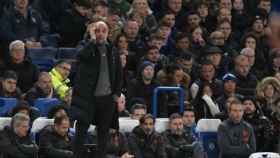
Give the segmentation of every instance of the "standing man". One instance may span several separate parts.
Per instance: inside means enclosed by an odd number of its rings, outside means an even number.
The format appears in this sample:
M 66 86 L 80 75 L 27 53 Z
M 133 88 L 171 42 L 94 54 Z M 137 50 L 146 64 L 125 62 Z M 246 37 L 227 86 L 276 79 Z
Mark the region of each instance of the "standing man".
M 82 48 L 78 56 L 78 67 L 75 85 L 73 89 L 72 105 L 74 109 L 77 122 L 76 126 L 75 147 L 75 152 L 76 158 L 81 158 L 85 157 L 81 154 L 83 151 L 83 141 L 86 136 L 88 128 L 90 124 L 96 124 L 98 136 L 98 158 L 103 158 L 106 152 L 106 146 L 108 139 L 110 127 L 118 128 L 118 119 L 116 103 L 121 93 L 121 70 L 120 57 L 117 51 L 107 42 L 108 32 L 109 32 L 108 27 L 104 22 L 100 21 L 90 25 L 89 31 L 91 40 Z
M 256 151 L 256 142 L 255 138 L 254 131 L 251 125 L 243 120 L 243 115 L 244 111 L 243 106 L 241 102 L 237 100 L 235 100 L 228 106 L 229 119 L 225 120 L 218 128 L 218 143 L 220 150 L 220 157 L 218 158 L 247 158 L 253 153 Z

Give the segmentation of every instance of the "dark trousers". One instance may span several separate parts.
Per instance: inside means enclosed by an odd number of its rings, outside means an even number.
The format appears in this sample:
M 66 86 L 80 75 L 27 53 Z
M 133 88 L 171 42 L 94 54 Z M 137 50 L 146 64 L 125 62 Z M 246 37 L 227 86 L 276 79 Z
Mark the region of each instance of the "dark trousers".
M 95 97 L 94 99 L 94 103 L 92 106 L 91 112 L 89 111 L 87 112 L 89 116 L 90 120 L 86 121 L 82 120 L 77 120 L 76 126 L 75 143 L 74 145 L 76 158 L 84 158 L 83 152 L 84 154 L 85 150 L 83 147 L 84 141 L 87 135 L 87 131 L 89 127 L 89 125 L 93 122 L 93 120 L 96 125 L 97 129 L 97 137 L 98 149 L 97 154 L 98 152 L 98 158 L 102 158 L 105 156 L 107 143 L 109 139 L 109 129 L 111 126 L 113 122 L 113 116 L 115 112 L 116 108 L 116 104 L 113 100 L 111 95 L 109 96 L 99 97 Z

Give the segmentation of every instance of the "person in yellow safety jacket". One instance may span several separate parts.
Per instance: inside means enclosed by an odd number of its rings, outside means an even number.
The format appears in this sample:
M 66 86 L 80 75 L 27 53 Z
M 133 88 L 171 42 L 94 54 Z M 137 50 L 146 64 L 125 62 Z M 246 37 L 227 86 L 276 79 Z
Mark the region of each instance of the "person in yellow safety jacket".
M 59 96 L 60 99 L 63 99 L 65 96 L 70 87 L 67 84 L 71 81 L 68 78 L 69 75 L 71 70 L 71 64 L 68 62 L 64 60 L 59 60 L 54 66 L 54 67 L 49 73 L 51 76 L 52 80 L 52 84 L 54 88 L 54 89 Z

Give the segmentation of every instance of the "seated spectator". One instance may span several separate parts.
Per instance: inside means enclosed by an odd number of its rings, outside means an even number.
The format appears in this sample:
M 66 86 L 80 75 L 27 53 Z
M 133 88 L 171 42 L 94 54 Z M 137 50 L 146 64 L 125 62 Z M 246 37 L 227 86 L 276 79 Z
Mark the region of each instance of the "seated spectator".
M 221 112 L 218 104 L 213 96 L 213 91 L 210 86 L 209 84 L 204 84 L 203 86 L 202 84 L 201 90 L 199 90 L 198 94 L 195 100 L 194 99 L 192 104 L 194 109 L 196 121 L 197 121 L 202 118 L 214 118 L 216 114 L 217 114 Z
M 154 64 L 150 63 L 152 62 L 145 61 L 139 66 L 138 77 L 134 79 L 129 82 L 127 90 L 128 90 L 127 96 L 128 100 L 131 100 L 133 98 L 143 98 L 147 105 L 148 112 L 151 112 L 152 100 L 152 95 L 154 90 L 159 84 L 153 79 L 154 77 Z
M 39 75 L 38 80 L 34 85 L 25 95 L 25 100 L 27 100 L 31 106 L 32 105 L 33 105 L 35 100 L 39 98 L 57 98 L 58 96 L 54 90 L 52 83 L 51 76 L 46 72 L 41 72 Z
M 186 102 L 190 100 L 189 91 L 188 92 L 190 81 L 190 76 L 184 72 L 182 68 L 179 65 L 175 64 L 169 64 L 171 65 L 167 65 L 164 69 L 159 71 L 157 74 L 157 80 L 161 83 L 161 87 L 162 86 L 181 87 L 184 91 L 185 98 L 184 99 Z M 177 91 L 172 91 L 174 92 L 169 92 L 165 93 L 166 98 L 167 96 L 167 102 L 166 100 L 168 115 L 178 111 L 179 105 L 179 95 Z
M 169 118 L 169 129 L 166 130 L 163 134 L 164 142 L 166 147 L 166 151 L 168 156 L 168 158 L 184 158 L 188 157 L 197 158 L 204 158 L 204 152 L 201 145 L 200 146 L 198 142 L 195 142 L 195 138 L 193 134 L 189 133 L 184 130 L 183 120 L 182 116 L 176 113 L 173 113 Z
M 33 143 L 32 139 L 31 138 L 28 133 L 29 129 L 29 125 L 30 119 L 27 115 L 20 113 L 19 113 L 12 117 L 11 127 L 5 127 L 3 131 L 0 132 L 0 153 L 2 153 L 4 158 L 33 158 L 38 156 L 37 154 L 39 149 L 37 145 Z
M 194 109 L 185 109 L 183 113 L 182 119 L 183 119 L 184 130 L 188 133 L 196 134 L 195 133 L 196 124 L 195 121 L 195 114 L 193 110 Z
M 218 98 L 217 101 L 218 104 L 221 111 L 227 111 L 226 102 L 227 98 L 234 95 L 239 95 L 237 94 L 236 93 L 236 84 L 237 80 L 236 76 L 230 73 L 228 73 L 224 75 L 222 79 L 223 81 L 223 95 Z
M 203 62 L 201 67 L 200 78 L 198 79 L 191 85 L 190 90 L 192 98 L 193 99 L 195 99 L 196 98 L 199 91 L 200 90 L 201 90 L 203 85 L 206 84 L 210 84 L 210 86 L 213 92 L 213 97 L 216 98 L 222 94 L 222 82 L 219 80 L 215 78 L 215 67 L 211 61 L 207 60 L 203 61 Z
M 49 119 L 57 117 L 66 116 L 67 116 L 67 112 L 66 108 L 62 105 L 59 105 L 55 106 L 49 110 L 48 115 L 48 117 Z
M 253 153 L 256 151 L 256 142 L 254 132 L 254 130 L 251 125 L 243 120 L 243 112 L 244 112 L 242 103 L 241 102 L 236 100 L 231 103 L 228 108 L 229 116 L 229 118 L 219 125 L 218 130 L 218 143 L 220 151 L 220 155 L 219 158 L 247 158 Z
M 244 115 L 244 120 L 251 124 L 252 125 L 256 139 L 256 147 L 257 145 L 256 151 L 259 152 L 271 152 L 271 143 L 273 134 L 271 122 L 269 121 L 267 117 L 265 117 L 261 110 L 257 105 L 255 99 L 251 97 L 245 97 L 244 99 L 243 97 Z
M 15 72 L 13 71 L 6 71 L 4 74 L 3 78 L 0 85 L 0 97 L 12 98 L 16 98 L 20 99 L 21 97 L 21 92 L 19 88 L 17 87 L 18 79 L 18 78 Z
M 70 123 L 69 118 L 66 116 L 61 116 L 59 117 L 55 117 L 53 126 L 49 126 L 43 129 L 40 133 L 39 143 L 40 145 L 40 158 L 74 158 L 74 154 L 73 154 L 71 142 L 71 138 L 68 134 Z
M 53 86 L 55 91 L 59 96 L 59 97 L 62 101 L 67 91 L 70 87 L 67 85 L 71 82 L 70 81 L 68 78 L 69 75 L 71 70 L 71 64 L 64 60 L 61 60 L 57 62 L 54 67 L 49 73 L 51 75 L 52 85 Z
M 255 75 L 250 72 L 250 65 L 248 57 L 247 57 L 243 55 L 240 55 L 235 58 L 235 65 L 233 74 L 237 77 L 237 85 L 236 92 L 244 96 L 253 96 L 255 93 L 255 89 L 257 85 L 257 79 Z
M 141 104 L 137 103 L 133 105 L 130 111 L 131 111 L 131 117 L 130 115 L 131 119 L 141 120 L 140 119 L 141 117 L 147 114 L 147 110 L 145 105 L 143 104 Z
M 142 117 L 139 121 L 140 125 L 135 127 L 132 132 L 129 136 L 128 140 L 131 153 L 136 157 L 134 158 L 167 158 L 167 155 L 165 150 L 164 143 L 163 139 L 161 135 L 155 131 L 155 120 L 152 115 L 148 114 Z
M 107 152 L 105 157 L 108 158 L 134 158 L 134 155 L 131 155 L 129 152 L 128 141 L 125 135 L 114 129 L 110 129 L 109 134 L 109 139 L 107 147 Z
M 26 43 L 25 45 L 22 41 L 17 40 L 12 42 L 11 42 L 9 46 L 10 59 L 9 60 L 7 63 L 7 70 L 12 70 L 16 72 L 18 76 L 18 85 L 22 92 L 25 92 L 29 90 L 37 80 L 38 78 L 39 71 L 36 65 L 32 64 L 31 61 L 26 58 L 27 56 L 25 50 Z
M 122 93 L 121 95 L 117 102 L 117 108 L 118 106 L 117 110 L 118 108 L 119 117 L 129 117 L 130 114 L 129 113 L 126 108 L 126 100 L 124 95 Z
M 30 6 L 29 5 L 29 0 L 15 0 L 14 7 L 10 7 L 10 9 L 2 16 L 1 23 L 2 24 L 0 29 L 1 31 L 1 35 L 0 35 L 3 41 L 11 42 L 12 41 L 17 40 L 21 40 L 25 42 L 27 48 L 35 48 L 42 47 L 42 44 L 40 40 L 41 37 L 48 34 L 49 32 L 49 25 L 42 20 L 40 13 L 35 10 Z
M 280 83 L 276 78 L 272 77 L 266 77 L 259 83 L 256 89 L 256 96 L 261 109 L 266 117 L 270 118 L 271 114 L 277 110 L 276 107 L 275 102 L 277 98 L 278 100 L 280 93 Z

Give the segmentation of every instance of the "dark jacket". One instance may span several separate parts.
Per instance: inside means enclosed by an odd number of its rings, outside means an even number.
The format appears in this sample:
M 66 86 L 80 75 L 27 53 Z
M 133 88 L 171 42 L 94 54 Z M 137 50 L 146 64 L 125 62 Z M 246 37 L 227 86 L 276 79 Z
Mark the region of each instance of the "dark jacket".
M 136 158 L 167 158 L 167 155 L 165 151 L 165 148 L 162 136 L 155 131 L 153 131 L 151 135 L 147 136 L 144 132 L 140 126 L 138 126 L 134 128 L 128 139 L 129 143 L 130 150 L 135 157 Z
M 253 127 L 252 129 L 251 125 L 244 121 L 243 120 L 238 124 L 233 123 L 231 120 L 227 119 L 218 127 L 218 143 L 220 151 L 220 158 L 248 158 L 250 154 L 254 153 L 256 150 L 256 142 Z
M 38 146 L 32 142 L 31 138 L 28 136 L 22 137 L 18 137 L 13 131 L 10 127 L 5 127 L 3 131 L 0 132 L 0 153 L 3 153 L 3 158 L 37 158 L 38 148 Z
M 271 148 L 275 151 L 273 152 L 278 152 L 279 150 L 277 148 L 277 144 L 279 144 L 280 128 L 280 114 L 276 112 L 272 113 L 271 119 L 273 130 L 273 137 L 271 138 L 277 138 L 279 139 L 274 139 L 272 140 L 273 148 Z
M 71 140 L 70 136 L 68 136 L 68 135 L 64 137 L 58 134 L 57 133 L 54 128 L 53 126 L 47 126 L 42 132 L 41 130 L 39 142 L 40 146 L 40 158 L 71 158 L 75 157 L 73 156 Z
M 251 73 L 248 74 L 247 77 L 244 77 L 238 74 L 239 73 L 234 73 L 237 78 L 237 83 L 236 92 L 244 96 L 254 96 L 255 94 L 255 89 L 257 85 L 257 80 L 256 76 Z
M 35 84 L 30 90 L 26 92 L 25 97 L 24 99 L 31 105 L 33 105 L 35 100 L 39 98 L 47 98 L 49 94 L 45 94 L 41 88 Z M 59 97 L 57 93 L 56 94 L 55 90 L 53 90 L 53 94 L 52 94 L 51 98 L 57 98 Z
M 80 119 L 87 122 L 91 120 L 93 124 L 93 120 L 91 118 L 87 118 L 87 116 L 92 117 L 90 113 L 92 112 L 92 105 L 94 102 L 94 93 L 97 86 L 98 79 L 99 75 L 100 65 L 100 54 L 98 51 L 96 44 L 92 41 L 90 41 L 81 49 L 78 55 L 78 62 L 76 78 L 74 88 L 73 86 L 72 106 L 75 110 L 77 119 Z M 109 73 L 112 96 L 120 96 L 121 92 L 121 86 L 122 70 L 120 62 L 120 58 L 119 54 L 115 48 L 113 48 L 111 44 L 106 44 L 108 61 Z M 114 122 L 118 120 L 114 120 Z M 116 118 L 118 117 L 113 117 Z
M 245 114 L 244 116 L 244 120 L 251 124 L 254 130 L 256 139 L 257 149 L 258 152 L 266 152 L 270 151 L 272 152 L 271 146 L 272 142 L 271 144 L 273 134 L 272 125 L 270 121 L 258 110 L 251 114 Z
M 40 14 L 35 10 L 30 7 L 28 9 L 27 18 L 24 18 L 22 14 L 21 14 L 12 7 L 11 7 L 9 11 L 8 11 L 2 16 L 0 30 L 1 30 L 0 34 L 1 38 L 5 41 L 9 41 L 10 42 L 16 40 L 24 40 L 22 41 L 29 40 L 34 41 L 39 41 L 41 36 L 46 35 L 49 31 L 49 25 L 43 21 Z
M 200 147 L 198 143 L 194 143 L 195 141 L 195 137 L 193 134 L 185 132 L 184 130 L 184 132 L 181 136 L 177 135 L 171 133 L 171 130 L 166 130 L 163 134 L 164 142 L 166 147 L 166 151 L 168 155 L 168 158 L 185 158 L 189 156 L 193 156 L 195 158 L 203 158 L 204 153 L 201 146 Z M 188 150 L 187 146 L 191 146 L 191 150 Z
M 107 147 L 107 155 L 106 153 L 107 158 L 116 158 L 120 157 L 124 154 L 128 152 L 129 152 L 128 143 L 127 137 L 123 134 L 119 132 L 112 132 L 111 134 L 110 132 L 109 141 Z
M 30 61 L 26 59 L 22 63 L 18 64 L 13 64 L 15 63 L 9 62 L 7 65 L 7 70 L 12 70 L 16 72 L 18 76 L 18 80 L 17 84 L 18 86 L 22 91 L 23 92 L 27 92 L 33 85 L 37 80 L 38 79 L 39 71 L 36 65 L 32 64 L 31 61 Z

